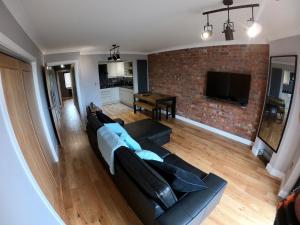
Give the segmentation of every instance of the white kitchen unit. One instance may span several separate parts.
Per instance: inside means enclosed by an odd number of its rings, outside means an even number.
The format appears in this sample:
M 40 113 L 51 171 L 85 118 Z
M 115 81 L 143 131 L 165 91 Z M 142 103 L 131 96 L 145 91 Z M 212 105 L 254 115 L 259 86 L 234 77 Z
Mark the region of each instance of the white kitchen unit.
M 133 91 L 132 89 L 124 88 L 120 87 L 119 93 L 120 97 L 120 102 L 131 107 L 133 106 Z
M 112 88 L 110 88 L 100 89 L 101 104 L 104 105 L 112 104 L 117 103 L 122 103 L 131 107 L 133 106 L 133 90 L 128 88 L 116 87 Z
M 104 105 L 116 103 L 120 102 L 119 93 L 119 87 L 113 87 L 115 88 L 110 88 L 100 89 L 101 104 Z

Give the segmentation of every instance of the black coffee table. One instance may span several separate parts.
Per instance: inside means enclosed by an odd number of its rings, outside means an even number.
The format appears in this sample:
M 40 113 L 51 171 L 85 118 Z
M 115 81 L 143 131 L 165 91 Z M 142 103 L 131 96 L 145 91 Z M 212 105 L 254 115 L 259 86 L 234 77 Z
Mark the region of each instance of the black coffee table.
M 124 127 L 127 131 L 135 140 L 140 141 L 145 140 L 143 139 L 148 139 L 161 146 L 169 142 L 170 140 L 170 134 L 172 133 L 172 129 L 158 122 L 151 119 L 145 119 L 133 123 L 127 124 Z

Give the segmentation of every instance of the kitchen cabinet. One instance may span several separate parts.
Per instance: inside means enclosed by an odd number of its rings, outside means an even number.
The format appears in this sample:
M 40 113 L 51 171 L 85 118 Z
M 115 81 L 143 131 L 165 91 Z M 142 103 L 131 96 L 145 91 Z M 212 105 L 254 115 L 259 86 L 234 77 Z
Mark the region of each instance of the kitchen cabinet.
M 122 103 L 131 107 L 133 106 L 133 90 L 128 88 L 116 87 L 112 88 L 110 88 L 100 89 L 101 104 L 104 105 L 112 104 L 117 103 Z
M 126 88 L 122 88 L 120 87 L 119 93 L 120 97 L 120 102 L 131 107 L 133 106 L 133 90 L 131 89 Z
M 100 89 L 101 104 L 104 105 L 116 103 L 120 102 L 119 101 L 119 87 L 113 87 L 115 88 L 110 88 Z

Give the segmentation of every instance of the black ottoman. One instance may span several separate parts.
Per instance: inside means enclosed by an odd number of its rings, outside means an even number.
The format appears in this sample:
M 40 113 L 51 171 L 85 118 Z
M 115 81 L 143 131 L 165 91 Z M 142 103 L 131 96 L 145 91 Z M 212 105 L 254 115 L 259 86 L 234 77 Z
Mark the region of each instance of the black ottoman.
M 124 125 L 124 127 L 127 131 L 136 141 L 140 142 L 146 139 L 148 139 L 161 146 L 169 142 L 170 140 L 170 134 L 172 133 L 172 129 L 158 122 L 151 119 L 145 119 L 136 122 Z

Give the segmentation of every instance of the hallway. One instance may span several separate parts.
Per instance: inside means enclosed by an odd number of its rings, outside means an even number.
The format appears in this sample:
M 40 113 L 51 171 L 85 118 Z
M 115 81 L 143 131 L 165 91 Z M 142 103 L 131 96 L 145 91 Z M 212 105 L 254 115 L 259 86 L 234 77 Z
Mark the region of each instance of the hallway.
M 73 100 L 65 100 L 62 118 L 62 135 L 63 147 L 61 151 L 61 174 L 63 202 L 64 210 L 62 210 L 64 215 L 63 218 L 67 225 L 99 225 L 126 224 L 130 225 L 141 224 L 131 209 L 129 208 L 102 165 L 96 157 L 91 148 L 86 134 L 81 124 L 79 114 L 74 105 Z

